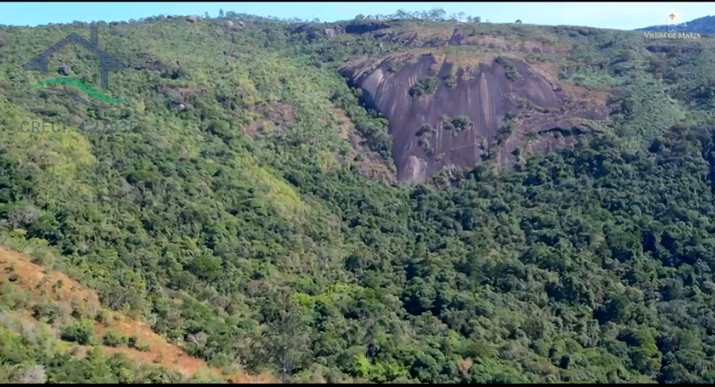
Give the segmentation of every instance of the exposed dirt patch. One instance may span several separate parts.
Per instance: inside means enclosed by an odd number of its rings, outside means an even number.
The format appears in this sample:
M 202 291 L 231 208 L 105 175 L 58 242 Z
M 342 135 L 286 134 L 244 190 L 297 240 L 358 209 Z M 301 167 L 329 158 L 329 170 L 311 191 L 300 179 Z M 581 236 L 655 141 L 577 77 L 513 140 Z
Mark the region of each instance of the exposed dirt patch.
M 271 104 L 258 106 L 257 111 L 261 114 L 268 120 L 272 122 L 279 127 L 285 129 L 295 122 L 295 110 L 293 106 L 289 104 L 278 102 Z
M 252 109 L 255 114 L 256 118 L 248 124 L 241 128 L 242 133 L 253 138 L 260 135 L 279 135 L 285 132 L 295 121 L 295 108 L 289 104 L 279 102 L 275 102 L 270 104 L 261 104 Z
M 134 336 L 138 338 L 138 342 L 147 346 L 149 350 L 145 352 L 130 348 L 122 347 L 104 347 L 105 351 L 109 353 L 122 353 L 128 357 L 144 363 L 148 363 L 157 364 L 167 368 L 176 370 L 186 376 L 194 375 L 198 371 L 202 369 L 209 369 L 203 360 L 189 356 L 180 348 L 175 345 L 169 343 L 162 337 L 153 332 L 150 327 L 143 322 L 129 319 L 119 315 L 115 315 L 111 322 L 96 325 L 96 332 L 99 337 L 103 336 L 107 331 L 113 331 L 124 336 Z
M 116 312 L 110 312 L 107 321 L 94 323 L 96 336 L 100 338 L 109 330 L 127 336 L 136 336 L 139 342 L 147 347 L 146 351 L 125 347 L 100 346 L 106 354 L 121 353 L 131 360 L 143 364 L 155 364 L 180 373 L 189 378 L 201 369 L 235 383 L 269 383 L 277 381 L 271 375 L 265 374 L 256 375 L 242 374 L 227 375 L 221 370 L 209 366 L 201 359 L 189 356 L 184 350 L 151 330 L 150 326 L 145 323 Z M 85 315 L 96 315 L 102 308 L 97 294 L 66 275 L 55 271 L 47 272 L 43 267 L 33 263 L 30 257 L 0 246 L 0 282 L 9 282 L 30 292 L 40 300 L 53 300 L 57 302 L 70 302 L 80 306 Z M 74 355 L 81 356 L 84 351 L 79 345 Z
M 15 285 L 44 297 L 57 301 L 69 302 L 84 306 L 88 312 L 97 312 L 102 308 L 96 293 L 88 289 L 66 275 L 57 271 L 48 272 L 42 267 L 31 262 L 30 258 L 24 255 L 0 246 L 0 280 L 13 282 Z
M 395 168 L 390 166 L 382 156 L 368 148 L 364 139 L 355 128 L 351 120 L 343 110 L 335 108 L 335 117 L 339 123 L 339 134 L 341 138 L 349 141 L 354 151 L 342 160 L 343 164 L 352 162 L 357 164 L 358 173 L 373 180 L 380 181 L 384 183 L 394 183 L 396 180 Z

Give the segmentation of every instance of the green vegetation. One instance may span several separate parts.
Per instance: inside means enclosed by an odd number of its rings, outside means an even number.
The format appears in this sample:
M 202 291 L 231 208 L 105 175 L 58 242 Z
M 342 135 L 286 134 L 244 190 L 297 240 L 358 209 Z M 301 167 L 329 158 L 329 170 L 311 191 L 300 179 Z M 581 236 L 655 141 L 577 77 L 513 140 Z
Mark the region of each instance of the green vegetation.
M 431 76 L 430 78 L 420 79 L 415 85 L 410 88 L 408 92 L 410 96 L 414 97 L 418 97 L 424 95 L 431 95 L 436 91 L 440 84 L 440 80 Z
M 94 340 L 93 336 L 94 328 L 93 322 L 89 320 L 85 320 L 63 327 L 60 334 L 61 339 L 66 341 L 75 342 L 81 345 L 87 345 L 92 344 Z
M 605 89 L 619 84 L 619 80 L 606 72 L 598 71 L 588 68 L 580 68 L 569 74 L 561 73 L 562 78 L 570 81 L 578 85 L 594 89 Z
M 0 288 L 1 299 L 0 304 L 0 383 L 142 383 L 147 382 L 162 383 L 192 381 L 157 365 L 139 364 L 120 354 L 108 355 L 98 346 L 94 337 L 94 324 L 87 318 L 92 312 L 85 305 L 63 300 L 57 302 L 50 298 L 38 297 L 22 287 L 24 279 L 14 275 L 15 280 L 4 282 Z M 8 239 L 3 241 L 3 245 L 13 245 L 13 240 Z M 32 311 L 32 318 L 25 312 Z M 2 278 L 13 278 L 12 274 Z
M 113 331 L 108 331 L 103 335 L 102 339 L 102 343 L 107 346 L 113 347 L 117 347 L 127 345 L 129 341 L 127 337 L 121 335 Z M 136 338 L 132 341 L 136 344 Z
M 515 65 L 507 58 L 502 56 L 498 56 L 495 58 L 495 62 L 503 66 L 505 71 L 505 75 L 509 80 L 514 81 L 521 79 L 521 75 Z
M 454 135 L 472 127 L 473 123 L 469 117 L 465 115 L 460 115 L 453 117 L 443 116 L 441 120 L 441 128 L 448 131 L 452 131 Z
M 497 135 L 496 139 L 499 144 L 509 138 L 517 127 L 517 118 L 512 114 L 507 113 L 503 118 L 500 127 L 498 128 Z
M 163 370 L 158 367 L 146 365 L 138 366 L 120 355 L 107 356 L 96 350 L 89 351 L 85 357 L 79 358 L 63 351 L 48 333 L 35 331 L 17 334 L 5 328 L 5 324 L 20 324 L 16 321 L 11 321 L 5 316 L 0 332 L 0 347 L 2 351 L 0 370 L 0 380 L 4 383 L 141 383 L 149 382 L 154 383 L 175 383 L 183 380 L 180 376 Z
M 372 38 L 370 34 L 322 35 L 323 24 L 297 24 L 227 13 L 226 18 L 195 21 L 162 18 L 100 26 L 102 46 L 132 66 L 111 76 L 110 91 L 127 99 L 124 105 L 105 105 L 64 89 L 32 90 L 45 75 L 20 69 L 23 62 L 72 31 L 87 35 L 86 24 L 0 29 L 0 114 L 0 238 L 3 244 L 33 254 L 45 266 L 63 271 L 98 292 L 104 305 L 150 321 L 154 330 L 214 366 L 271 372 L 286 381 L 449 382 L 715 382 L 715 284 L 712 273 L 715 268 L 715 152 L 711 98 L 702 87 L 715 80 L 710 52 L 692 53 L 689 62 L 649 52 L 635 33 L 578 28 L 473 23 L 474 31 L 517 40 L 526 36 L 575 48 L 567 55 L 545 53 L 542 58 L 585 76 L 583 85 L 623 87 L 611 102 L 617 108 L 602 133 L 582 137 L 575 149 L 532 157 L 516 171 L 495 175 L 488 164 L 459 174 L 451 187 L 387 185 L 363 176 L 336 113 L 345 112 L 369 147 L 389 159 L 392 147 L 385 120 L 360 104 L 360 97 L 336 71 L 345 59 L 400 50 L 402 43 Z M 96 314 L 69 317 L 49 305 L 29 305 L 22 294 L 0 293 L 2 312 L 29 308 L 38 320 L 61 327 L 59 335 L 24 333 L 5 318 L 0 319 L 0 381 L 100 382 L 179 381 L 179 376 L 91 350 L 84 358 L 62 350 L 62 345 L 87 344 L 144 348 L 141 342 L 110 332 L 97 338 L 86 328 Z M 393 28 L 450 27 L 449 23 L 404 19 Z M 449 117 L 446 121 L 456 132 L 472 125 L 467 117 Z M 418 82 L 420 95 L 435 92 L 437 85 L 428 79 Z M 635 56 L 614 61 L 625 49 Z M 665 65 L 646 65 L 653 56 Z

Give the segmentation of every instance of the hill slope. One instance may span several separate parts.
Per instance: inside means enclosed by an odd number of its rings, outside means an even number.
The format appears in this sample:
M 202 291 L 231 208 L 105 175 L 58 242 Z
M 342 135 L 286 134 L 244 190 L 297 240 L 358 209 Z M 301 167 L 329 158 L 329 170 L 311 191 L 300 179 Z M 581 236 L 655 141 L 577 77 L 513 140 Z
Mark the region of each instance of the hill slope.
M 97 83 L 97 62 L 92 53 L 70 45 L 59 51 L 48 62 L 49 75 L 21 66 L 71 33 L 89 37 L 87 24 L 0 28 L 0 237 L 52 251 L 41 266 L 63 272 L 97 294 L 102 305 L 148 323 L 152 331 L 212 367 L 260 375 L 267 372 L 290 382 L 715 382 L 714 248 L 715 236 L 713 133 L 714 40 L 680 41 L 648 39 L 641 33 L 570 27 L 548 27 L 417 20 L 356 20 L 337 23 L 291 23 L 242 15 L 216 19 L 163 18 L 99 25 L 100 46 L 128 66 L 110 74 L 106 100 L 71 85 Z M 21 358 L 3 347 L 0 356 L 17 364 L 44 364 L 39 350 Z M 456 147 L 474 147 L 468 135 L 484 137 L 486 153 L 461 153 Z M 144 370 L 130 370 L 131 379 L 153 380 Z M 55 77 L 78 79 L 70 84 L 44 81 Z M 91 369 L 71 361 L 68 369 Z M 438 130 L 420 131 L 423 121 Z M 23 348 L 16 334 L 10 340 Z
M 203 381 L 233 381 L 252 382 L 271 379 L 265 376 L 258 378 L 247 375 L 227 375 L 221 370 L 211 369 L 200 359 L 190 357 L 180 348 L 153 332 L 148 325 L 117 312 L 111 312 L 102 307 L 96 293 L 59 272 L 46 270 L 31 262 L 31 258 L 0 246 L 0 283 L 2 287 L 2 301 L 0 305 L 3 322 L 3 381 L 44 382 L 143 382 L 151 380 L 158 382 Z M 33 358 L 32 354 L 42 346 L 52 346 L 52 351 L 39 358 Z M 113 368 L 108 373 L 102 366 Z M 126 380 L 126 375 L 132 375 L 133 379 Z
M 673 25 L 665 25 L 651 26 L 638 29 L 636 30 L 640 31 L 663 32 L 685 32 L 705 34 L 715 34 L 715 16 L 706 16 L 700 18 L 694 19 L 690 21 Z
M 12 374 L 19 378 L 42 375 L 50 382 L 146 382 L 150 378 L 155 381 L 171 382 L 194 381 L 269 382 L 274 381 L 269 375 L 253 376 L 243 373 L 227 374 L 224 370 L 212 369 L 202 360 L 189 356 L 180 348 L 153 332 L 147 324 L 116 312 L 109 311 L 101 305 L 96 293 L 59 272 L 49 272 L 32 262 L 31 258 L 0 246 L 0 284 L 2 288 L 3 302 L 1 308 L 5 330 L 3 356 L 7 362 L 4 366 L 6 381 L 13 381 Z M 42 338 L 57 347 L 57 353 L 45 363 L 34 364 L 7 356 L 14 351 L 24 347 L 27 357 L 34 349 L 32 345 L 16 343 L 17 337 L 25 339 L 41 334 L 50 335 Z M 75 375 L 61 373 L 69 371 L 63 367 L 74 367 L 87 361 L 92 363 L 89 369 L 101 362 L 116 362 L 127 367 L 103 375 L 99 372 L 86 378 L 74 379 Z M 133 380 L 124 380 L 121 372 L 135 376 Z M 42 382 L 41 378 L 27 381 Z M 14 332 L 12 328 L 14 324 L 19 330 Z M 118 353 L 124 357 L 110 357 Z

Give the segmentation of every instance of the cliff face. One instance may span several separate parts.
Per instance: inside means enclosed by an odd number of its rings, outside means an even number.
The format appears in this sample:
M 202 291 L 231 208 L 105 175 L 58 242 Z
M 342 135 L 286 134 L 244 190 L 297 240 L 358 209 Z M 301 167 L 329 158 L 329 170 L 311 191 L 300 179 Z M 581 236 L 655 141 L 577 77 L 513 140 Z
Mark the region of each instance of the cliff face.
M 396 55 L 378 60 L 364 60 L 346 65 L 340 71 L 354 85 L 364 90 L 365 101 L 388 118 L 393 139 L 393 153 L 398 171 L 398 179 L 403 182 L 421 182 L 444 169 L 471 168 L 488 159 L 495 159 L 498 168 L 508 168 L 530 153 L 547 151 L 574 144 L 576 134 L 589 131 L 588 120 L 600 120 L 608 117 L 604 96 L 589 94 L 572 86 L 561 86 L 554 75 L 517 57 L 496 57 L 480 59 L 479 64 L 461 67 L 447 57 L 427 52 L 407 58 Z

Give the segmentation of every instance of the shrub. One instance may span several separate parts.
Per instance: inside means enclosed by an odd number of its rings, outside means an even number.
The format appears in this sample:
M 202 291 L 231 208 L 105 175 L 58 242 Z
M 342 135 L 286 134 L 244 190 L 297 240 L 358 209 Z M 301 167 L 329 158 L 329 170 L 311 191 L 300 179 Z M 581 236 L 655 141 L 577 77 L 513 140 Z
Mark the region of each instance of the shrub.
M 472 127 L 473 123 L 471 119 L 467 115 L 462 115 L 454 117 L 450 117 L 445 115 L 441 119 L 441 125 L 444 130 L 453 131 L 456 133 L 458 133 L 464 130 Z
M 507 139 L 514 131 L 517 127 L 516 118 L 514 115 L 507 113 L 504 117 L 502 123 L 497 132 L 497 142 L 500 143 Z
M 95 316 L 95 321 L 99 323 L 106 323 L 110 321 L 111 317 L 111 316 L 108 312 L 104 310 L 99 310 Z
M 427 78 L 425 79 L 419 80 L 416 84 L 409 89 L 409 95 L 413 97 L 420 97 L 418 96 L 433 94 L 438 88 L 440 83 L 438 79 L 434 78 Z
M 94 327 L 92 322 L 88 320 L 83 320 L 81 321 L 61 328 L 61 339 L 66 341 L 75 342 L 81 345 L 87 345 L 92 343 L 93 339 L 94 331 Z
M 453 117 L 451 120 L 452 125 L 457 132 L 460 132 L 471 127 L 473 123 L 469 117 L 465 115 L 460 115 L 456 117 Z
M 53 323 L 62 315 L 60 307 L 54 304 L 37 304 L 32 307 L 33 317 L 38 320 L 43 320 L 49 324 Z
M 521 75 L 515 65 L 508 59 L 504 57 L 500 56 L 495 59 L 495 62 L 503 66 L 505 70 L 505 75 L 510 81 L 515 81 L 521 78 Z
M 128 336 L 130 337 L 126 337 L 127 345 L 128 347 L 133 348 L 139 351 L 145 352 L 149 350 L 149 345 L 145 343 L 139 342 L 137 337 L 135 336 Z
M 630 315 L 630 303 L 627 298 L 621 295 L 611 298 L 603 305 L 598 308 L 595 312 L 595 316 L 602 324 L 609 321 L 622 322 L 627 320 Z
M 148 352 L 150 348 L 148 344 L 144 343 L 138 343 L 135 347 L 136 350 L 143 352 Z
M 455 71 L 451 71 L 448 75 L 443 78 L 444 82 L 444 83 L 448 88 L 452 88 L 456 87 L 458 83 L 458 79 L 457 75 Z
M 30 225 L 38 219 L 39 219 L 42 214 L 40 210 L 34 206 L 30 204 L 24 205 L 19 205 L 9 211 L 8 210 L 7 218 L 10 225 L 14 228 L 22 228 L 26 227 Z
M 104 335 L 102 339 L 102 343 L 107 346 L 114 347 L 118 347 L 124 345 L 126 345 L 128 341 L 127 337 L 121 335 L 113 331 L 107 331 Z

